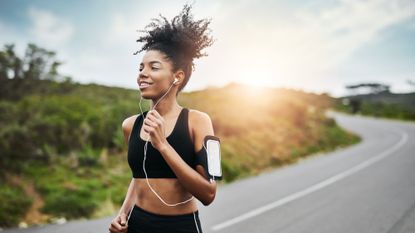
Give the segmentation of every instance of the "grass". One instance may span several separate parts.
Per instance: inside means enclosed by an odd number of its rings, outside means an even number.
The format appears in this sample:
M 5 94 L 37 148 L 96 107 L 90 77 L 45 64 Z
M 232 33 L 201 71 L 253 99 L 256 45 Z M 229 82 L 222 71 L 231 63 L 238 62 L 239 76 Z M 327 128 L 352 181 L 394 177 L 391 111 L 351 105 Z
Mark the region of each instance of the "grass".
M 32 203 L 32 199 L 24 193 L 24 190 L 20 187 L 13 185 L 4 185 L 0 186 L 0 225 L 5 227 L 9 227 L 16 226 L 19 222 L 25 215 Z

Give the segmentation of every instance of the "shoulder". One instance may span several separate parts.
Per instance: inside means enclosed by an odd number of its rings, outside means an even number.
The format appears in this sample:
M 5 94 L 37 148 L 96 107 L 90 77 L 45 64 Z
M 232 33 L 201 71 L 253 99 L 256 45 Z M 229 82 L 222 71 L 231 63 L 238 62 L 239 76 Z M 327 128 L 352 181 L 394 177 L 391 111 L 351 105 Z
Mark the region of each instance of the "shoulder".
M 135 122 L 138 116 L 142 115 L 141 114 L 137 114 L 128 117 L 124 119 L 122 123 L 122 127 L 125 137 L 128 138 L 131 132 Z
M 203 141 L 203 138 L 207 135 L 214 135 L 214 133 L 212 121 L 210 117 L 207 113 L 198 110 L 190 109 L 189 110 L 189 122 L 191 134 L 194 142 L 198 143 L 199 141 Z
M 193 124 L 211 124 L 211 122 L 212 122 L 210 117 L 207 113 L 197 110 L 193 109 L 189 109 L 189 121 Z
M 137 115 L 133 115 L 128 117 L 123 120 L 122 125 L 123 130 L 127 130 L 132 128 L 134 124 L 135 121 L 140 114 L 135 114 Z

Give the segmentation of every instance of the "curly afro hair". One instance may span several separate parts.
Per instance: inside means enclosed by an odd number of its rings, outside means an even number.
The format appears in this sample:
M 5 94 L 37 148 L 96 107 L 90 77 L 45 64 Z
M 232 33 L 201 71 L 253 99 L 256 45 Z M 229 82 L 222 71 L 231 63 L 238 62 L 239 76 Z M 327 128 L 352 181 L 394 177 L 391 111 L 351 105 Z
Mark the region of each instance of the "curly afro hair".
M 165 17 L 160 14 L 161 19 L 151 18 L 152 22 L 145 27 L 146 30 L 140 30 L 140 32 L 146 33 L 135 41 L 145 43 L 140 50 L 134 53 L 134 55 L 142 51 L 155 50 L 162 52 L 173 64 L 173 73 L 180 69 L 184 70 L 185 77 L 178 91 L 179 92 L 185 87 L 194 69 L 193 59 L 208 55 L 206 53 L 202 53 L 201 50 L 213 44 L 213 40 L 209 33 L 211 31 L 208 27 L 210 23 L 211 19 L 205 19 L 194 21 L 190 11 L 192 7 L 187 4 L 185 4 L 180 14 L 176 16 L 169 22 Z

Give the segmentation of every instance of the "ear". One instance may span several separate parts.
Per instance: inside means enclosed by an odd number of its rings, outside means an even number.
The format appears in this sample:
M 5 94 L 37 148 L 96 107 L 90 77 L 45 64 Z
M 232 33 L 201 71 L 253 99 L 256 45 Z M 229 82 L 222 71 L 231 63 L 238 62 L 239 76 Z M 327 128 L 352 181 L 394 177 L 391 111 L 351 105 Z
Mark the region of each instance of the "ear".
M 174 74 L 174 80 L 178 80 L 173 82 L 177 85 L 180 84 L 183 79 L 184 79 L 185 75 L 184 71 L 180 69 Z

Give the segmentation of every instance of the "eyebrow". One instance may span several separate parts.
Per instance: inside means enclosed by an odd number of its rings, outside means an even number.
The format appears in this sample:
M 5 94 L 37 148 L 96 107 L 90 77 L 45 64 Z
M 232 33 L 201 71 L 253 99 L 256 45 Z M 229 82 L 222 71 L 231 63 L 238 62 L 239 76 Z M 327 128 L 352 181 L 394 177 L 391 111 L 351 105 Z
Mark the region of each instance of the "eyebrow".
M 159 61 L 151 61 L 148 63 L 152 64 L 156 63 L 163 64 Z M 142 61 L 140 64 L 141 65 L 143 65 Z

